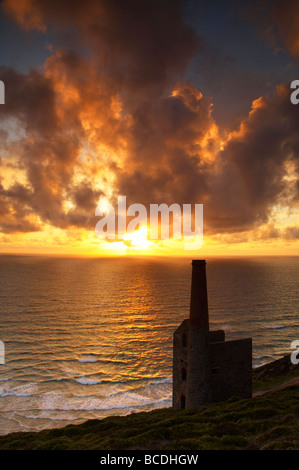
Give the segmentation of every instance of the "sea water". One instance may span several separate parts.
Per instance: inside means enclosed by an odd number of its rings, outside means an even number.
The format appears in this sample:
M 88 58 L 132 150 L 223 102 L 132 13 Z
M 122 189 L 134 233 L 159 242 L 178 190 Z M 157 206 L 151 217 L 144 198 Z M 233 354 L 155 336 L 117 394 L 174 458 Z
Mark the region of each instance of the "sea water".
M 0 364 L 0 434 L 18 431 L 27 431 L 58 427 L 113 415 L 119 415 L 171 406 L 172 386 L 172 339 L 174 330 L 189 314 L 191 278 L 191 258 L 109 258 L 85 259 L 24 256 L 0 256 L 0 339 L 5 345 L 5 364 Z M 253 339 L 253 367 L 269 362 L 291 352 L 291 342 L 299 339 L 298 307 L 299 303 L 299 257 L 261 257 L 257 258 L 207 258 L 207 275 L 210 323 L 210 329 L 224 329 L 227 340 L 248 337 Z

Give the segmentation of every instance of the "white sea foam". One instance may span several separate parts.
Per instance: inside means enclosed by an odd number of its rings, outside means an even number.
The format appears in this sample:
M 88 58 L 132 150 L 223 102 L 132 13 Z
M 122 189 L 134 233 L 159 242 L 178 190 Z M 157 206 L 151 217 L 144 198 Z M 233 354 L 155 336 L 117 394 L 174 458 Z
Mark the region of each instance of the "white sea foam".
M 267 325 L 264 327 L 271 329 L 282 329 L 287 327 L 284 325 Z
M 171 384 L 172 382 L 172 377 L 167 377 L 165 378 L 159 378 L 155 380 L 150 384 L 152 385 L 167 384 Z
M 171 400 L 170 396 L 157 399 L 147 398 L 134 393 L 125 394 L 117 400 L 101 400 L 94 397 L 85 398 L 81 400 L 75 399 L 77 400 L 71 399 L 67 401 L 61 396 L 53 397 L 43 402 L 43 408 L 42 410 L 45 415 L 41 414 L 40 417 L 45 417 L 49 419 L 49 412 L 71 412 L 94 411 L 105 411 L 121 409 L 128 409 L 153 406 L 163 403 L 167 403 Z
M 83 385 L 94 385 L 102 383 L 102 381 L 101 380 L 97 380 L 85 377 L 81 377 L 79 378 L 75 378 L 75 381 Z
M 60 418 L 56 416 L 51 417 L 50 415 L 44 416 L 43 414 L 39 416 L 29 415 L 29 414 L 25 416 L 22 417 L 27 419 L 42 420 L 49 420 L 59 422 L 59 421 L 68 422 L 78 421 L 78 418 L 69 416 L 66 418 L 67 417 Z M 69 409 L 66 411 L 70 411 Z M 75 411 L 74 409 L 73 411 Z
M 156 400 L 143 400 L 138 403 L 134 402 L 130 403 L 125 402 L 116 404 L 113 406 L 108 405 L 110 404 L 104 405 L 100 408 L 96 410 L 100 411 L 105 411 L 121 409 L 126 409 L 139 408 L 147 406 L 147 407 L 152 406 L 152 407 L 156 406 L 160 404 L 165 404 L 165 405 L 172 399 L 168 398 L 162 398 L 164 399 Z
M 0 396 L 3 397 L 9 396 L 20 397 L 29 397 L 34 396 L 37 391 L 37 385 L 35 384 L 27 384 L 11 389 L 5 389 L 2 387 L 0 387 Z
M 94 363 L 98 362 L 98 358 L 97 360 L 96 358 L 92 356 L 88 356 L 81 359 L 78 359 L 78 362 L 81 363 Z
M 31 393 L 19 392 L 12 390 L 7 390 L 7 391 L 0 387 L 0 396 L 3 397 L 11 396 L 18 397 L 28 397 L 33 396 Z

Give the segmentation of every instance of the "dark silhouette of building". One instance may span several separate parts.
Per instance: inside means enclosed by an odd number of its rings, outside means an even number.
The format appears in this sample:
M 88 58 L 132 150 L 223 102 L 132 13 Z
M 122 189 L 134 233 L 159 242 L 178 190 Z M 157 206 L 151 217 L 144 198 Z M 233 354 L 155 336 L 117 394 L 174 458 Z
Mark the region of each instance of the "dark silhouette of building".
M 192 272 L 190 318 L 184 320 L 174 333 L 173 344 L 173 408 L 196 408 L 204 403 L 222 401 L 233 396 L 247 398 L 252 396 L 252 339 L 248 338 L 229 341 L 225 341 L 225 334 L 223 330 L 209 331 L 209 319 L 206 274 L 206 260 L 192 260 Z

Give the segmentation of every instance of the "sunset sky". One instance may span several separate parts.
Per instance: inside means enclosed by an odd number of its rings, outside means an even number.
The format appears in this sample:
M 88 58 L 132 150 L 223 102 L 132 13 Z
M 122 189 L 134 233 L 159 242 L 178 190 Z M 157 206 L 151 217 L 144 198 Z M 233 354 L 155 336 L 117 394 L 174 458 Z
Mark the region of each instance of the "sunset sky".
M 299 255 L 299 107 L 290 102 L 290 83 L 299 78 L 299 2 L 295 0 L 232 1 L 194 0 L 89 0 L 85 1 L 31 0 L 1 0 L 0 5 L 0 79 L 5 83 L 5 104 L 0 106 L 0 253 L 36 253 L 98 256 L 107 255 L 167 255 L 171 256 L 252 255 Z M 203 247 L 195 254 L 184 251 L 184 240 L 148 240 L 146 225 L 121 241 L 102 241 L 95 235 L 96 208 L 100 202 L 115 206 L 119 195 L 126 196 L 128 205 L 139 203 L 148 208 L 150 204 L 203 204 Z

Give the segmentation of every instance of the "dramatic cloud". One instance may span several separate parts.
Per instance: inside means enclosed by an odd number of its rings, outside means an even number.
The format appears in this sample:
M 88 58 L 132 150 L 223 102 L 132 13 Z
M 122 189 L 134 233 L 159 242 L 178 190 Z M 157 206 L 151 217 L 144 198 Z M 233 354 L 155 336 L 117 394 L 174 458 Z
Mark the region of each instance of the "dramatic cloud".
M 45 222 L 59 219 L 62 211 L 63 197 L 64 188 L 69 184 L 73 169 L 73 163 L 76 159 L 80 148 L 78 137 L 79 132 L 76 118 L 69 118 L 65 121 L 65 115 L 60 115 L 56 108 L 56 96 L 51 80 L 34 70 L 27 76 L 14 71 L 2 68 L 0 72 L 5 82 L 9 84 L 6 95 L 8 104 L 0 109 L 0 119 L 4 124 L 10 121 L 17 121 L 17 126 L 24 130 L 24 135 L 19 142 L 19 153 L 17 159 L 18 166 L 26 171 L 27 179 L 27 186 L 18 185 L 17 190 L 15 185 L 2 192 L 4 200 L 12 200 L 12 207 L 9 214 L 15 217 L 18 226 L 22 218 L 21 211 L 15 211 L 15 203 L 23 196 L 24 210 L 33 211 Z
M 299 138 L 297 130 L 299 123 L 298 109 L 290 103 L 288 87 L 279 86 L 274 97 L 260 98 L 254 102 L 252 110 L 247 119 L 241 122 L 240 130 L 231 134 L 228 139 L 223 150 L 218 156 L 219 170 L 212 178 L 210 189 L 210 197 L 207 204 L 207 216 L 212 227 L 221 227 L 231 231 L 244 229 L 248 229 L 253 225 L 266 223 L 275 205 L 280 204 L 293 206 L 298 200 L 299 154 L 298 150 Z
M 268 222 L 276 206 L 292 207 L 298 203 L 299 195 L 298 109 L 290 103 L 288 87 L 281 85 L 273 96 L 262 97 L 254 101 L 248 116 L 240 122 L 239 130 L 220 131 L 213 117 L 213 99 L 205 96 L 193 84 L 184 82 L 184 74 L 190 61 L 203 47 L 199 37 L 182 19 L 180 1 L 118 1 L 114 0 L 59 2 L 55 0 L 4 0 L 3 8 L 24 30 L 57 31 L 60 46 L 46 62 L 43 68 L 26 74 L 2 67 L 0 73 L 7 86 L 6 106 L 0 109 L 0 119 L 6 129 L 3 141 L 7 162 L 2 161 L 1 168 L 8 172 L 8 164 L 15 165 L 21 177 L 16 181 L 10 176 L 0 180 L 0 224 L 4 232 L 41 230 L 44 223 L 60 228 L 79 227 L 94 231 L 95 221 L 94 212 L 101 195 L 113 200 L 119 195 L 127 196 L 128 204 L 138 202 L 147 206 L 152 203 L 204 203 L 205 226 L 208 233 L 238 233 L 255 228 Z M 289 15 L 279 16 L 279 2 L 275 2 L 273 13 L 280 36 L 295 58 L 296 36 L 287 34 L 285 26 Z M 21 136 L 9 131 L 12 122 L 22 131 Z
M 180 16 L 180 2 L 166 2 L 151 1 L 144 5 L 139 2 L 92 1 L 85 4 L 81 2 L 65 2 L 62 8 L 61 2 L 14 2 L 6 1 L 3 8 L 26 29 L 36 28 L 45 31 L 48 23 L 54 27 L 75 29 L 85 50 L 83 55 L 74 50 L 78 44 L 75 40 L 71 51 L 60 49 L 46 62 L 44 73 L 33 71 L 27 76 L 10 70 L 2 70 L 2 79 L 10 85 L 7 97 L 8 106 L 1 110 L 4 119 L 12 118 L 18 120 L 26 133 L 19 163 L 25 170 L 32 193 L 30 205 L 43 221 L 65 228 L 68 224 L 82 225 L 91 223 L 93 207 L 84 205 L 89 214 L 82 217 L 83 201 L 87 194 L 86 187 L 83 196 L 79 195 L 80 179 L 88 180 L 95 186 L 89 188 L 89 195 L 102 195 L 101 183 L 107 181 L 106 169 L 135 168 L 139 158 L 155 159 L 159 163 L 166 138 L 158 128 L 158 122 L 153 136 L 144 128 L 162 112 L 165 120 L 175 118 L 180 113 L 167 108 L 167 98 L 174 84 L 198 46 L 197 35 L 183 23 Z M 182 107 L 182 120 L 191 120 Z M 68 202 L 69 210 L 65 211 L 64 201 Z M 73 205 L 77 206 L 80 213 L 76 213 Z

